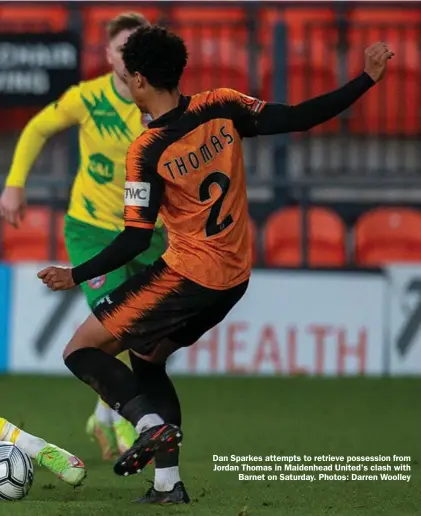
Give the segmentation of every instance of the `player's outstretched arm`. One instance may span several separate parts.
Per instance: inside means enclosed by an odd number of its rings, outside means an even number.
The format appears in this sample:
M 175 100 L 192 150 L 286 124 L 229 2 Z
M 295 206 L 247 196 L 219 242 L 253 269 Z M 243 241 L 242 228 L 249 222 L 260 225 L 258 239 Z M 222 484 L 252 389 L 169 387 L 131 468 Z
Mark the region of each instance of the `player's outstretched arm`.
M 154 229 L 144 229 L 133 227 L 127 227 L 110 244 L 94 257 L 74 268 L 50 266 L 40 271 L 37 275 L 51 290 L 68 290 L 90 279 L 107 274 L 123 266 L 148 249 L 152 235 Z
M 59 101 L 48 106 L 31 119 L 22 132 L 19 139 L 15 150 L 11 167 L 6 180 L 5 188 L 0 198 L 0 215 L 7 222 L 17 227 L 20 220 L 23 220 L 25 213 L 25 194 L 24 189 L 27 177 L 34 163 L 48 139 L 55 134 L 77 123 L 79 111 L 80 96 L 76 88 L 71 88 Z
M 75 283 L 80 284 L 90 279 L 106 274 L 123 266 L 148 249 L 150 244 L 151 238 L 153 233 L 153 229 L 144 229 L 133 227 L 126 227 L 123 232 L 118 235 L 111 244 L 90 260 L 72 269 L 72 276 Z
M 261 135 L 269 135 L 293 132 L 306 131 L 333 118 L 348 108 L 354 103 L 375 84 L 383 78 L 387 62 L 394 55 L 384 43 L 376 43 L 365 50 L 365 65 L 364 72 L 358 77 L 338 89 L 326 94 L 309 100 L 294 106 L 267 103 L 259 115 L 257 121 L 257 133 Z

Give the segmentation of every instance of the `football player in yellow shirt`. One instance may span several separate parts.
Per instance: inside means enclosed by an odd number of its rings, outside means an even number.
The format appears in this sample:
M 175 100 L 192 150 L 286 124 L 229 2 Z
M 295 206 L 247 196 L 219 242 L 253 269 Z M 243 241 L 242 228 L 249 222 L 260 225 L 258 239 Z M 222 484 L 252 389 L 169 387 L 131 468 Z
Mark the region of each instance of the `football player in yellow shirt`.
M 147 128 L 142 125 L 142 115 L 131 99 L 129 91 L 122 79 L 124 66 L 121 56 L 121 50 L 129 35 L 139 27 L 150 23 L 138 13 L 124 13 L 109 22 L 107 56 L 112 72 L 89 81 L 83 82 L 67 90 L 59 100 L 49 105 L 31 120 L 23 131 L 18 142 L 4 191 L 0 199 L 0 215 L 9 223 L 17 226 L 24 215 L 25 203 L 25 182 L 31 167 L 47 140 L 58 132 L 75 125 L 79 127 L 80 164 L 73 186 L 65 226 L 66 247 L 73 266 L 81 264 L 109 245 L 118 233 L 124 229 L 123 212 L 124 208 L 125 160 L 129 144 Z M 132 425 L 99 400 L 95 412 L 88 421 L 87 430 L 90 435 L 96 438 L 101 448 L 104 459 L 110 459 L 129 448 L 137 435 Z M 159 258 L 165 249 L 166 241 L 162 223 L 158 223 L 155 229 L 151 248 L 127 266 L 81 285 L 91 309 L 105 296 L 132 275 Z M 121 357 L 125 362 L 129 359 L 126 353 Z

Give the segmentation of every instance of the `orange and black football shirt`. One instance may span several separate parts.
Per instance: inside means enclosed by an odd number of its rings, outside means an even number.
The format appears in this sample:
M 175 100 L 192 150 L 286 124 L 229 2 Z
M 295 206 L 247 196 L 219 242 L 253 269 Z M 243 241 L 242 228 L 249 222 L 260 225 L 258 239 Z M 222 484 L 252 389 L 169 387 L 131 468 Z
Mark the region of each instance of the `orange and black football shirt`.
M 160 209 L 170 234 L 170 246 L 165 256 L 168 265 L 186 277 L 202 285 L 218 289 L 226 289 L 239 283 L 250 274 L 250 260 L 247 229 L 247 208 L 243 159 L 240 142 L 242 137 L 306 131 L 332 118 L 347 109 L 376 83 L 364 72 L 340 88 L 296 105 L 269 104 L 228 89 L 220 89 L 191 97 L 181 97 L 179 107 L 150 123 L 149 129 L 130 147 L 127 159 L 127 180 L 125 192 L 125 229 L 108 247 L 86 262 L 72 269 L 73 280 L 78 284 L 121 267 L 146 249 L 151 236 L 153 223 Z
M 187 97 L 181 97 L 178 107 L 149 124 L 149 129 L 135 140 L 128 149 L 126 166 L 125 205 L 125 226 L 152 229 L 159 213 L 168 231 L 169 245 L 163 257 L 168 266 L 183 276 L 203 286 L 214 289 L 228 289 L 241 283 L 249 278 L 251 269 L 251 257 L 248 228 L 248 210 L 244 162 L 241 139 L 257 135 L 257 116 L 266 103 L 229 89 L 218 89 Z

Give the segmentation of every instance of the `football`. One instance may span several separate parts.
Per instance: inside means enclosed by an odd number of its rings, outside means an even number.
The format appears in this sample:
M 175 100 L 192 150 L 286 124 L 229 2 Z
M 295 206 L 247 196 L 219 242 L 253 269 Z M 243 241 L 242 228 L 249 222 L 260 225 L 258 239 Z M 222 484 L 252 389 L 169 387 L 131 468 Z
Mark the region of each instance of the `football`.
M 6 442 L 0 442 L 0 500 L 7 500 L 11 501 L 23 499 L 28 494 L 33 482 L 33 478 L 34 474 L 31 460 L 26 453 L 12 443 Z

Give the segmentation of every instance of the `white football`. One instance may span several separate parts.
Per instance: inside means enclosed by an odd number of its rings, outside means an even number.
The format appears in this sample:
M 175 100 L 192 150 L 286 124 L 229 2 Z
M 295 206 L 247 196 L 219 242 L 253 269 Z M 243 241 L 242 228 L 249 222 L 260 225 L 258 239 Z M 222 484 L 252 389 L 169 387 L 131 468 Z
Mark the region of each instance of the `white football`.
M 0 500 L 21 500 L 28 494 L 33 482 L 33 478 L 34 474 L 31 460 L 26 453 L 12 443 L 6 442 L 0 442 Z

